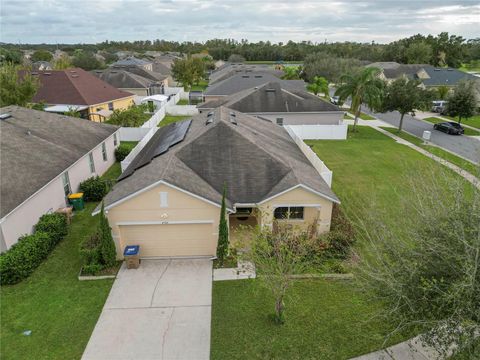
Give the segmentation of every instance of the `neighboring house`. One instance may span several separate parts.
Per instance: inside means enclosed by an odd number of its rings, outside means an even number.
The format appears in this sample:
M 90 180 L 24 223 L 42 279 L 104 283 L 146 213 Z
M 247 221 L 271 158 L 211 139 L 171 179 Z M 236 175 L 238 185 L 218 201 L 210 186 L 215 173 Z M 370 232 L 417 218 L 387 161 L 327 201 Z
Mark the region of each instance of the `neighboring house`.
M 130 72 L 121 68 L 111 68 L 103 70 L 95 70 L 91 72 L 95 76 L 116 88 L 140 96 L 147 96 L 157 94 L 163 94 L 165 86 L 168 86 L 166 78 L 162 81 L 150 79 Z
M 231 109 L 265 119 L 269 120 L 279 125 L 342 125 L 344 113 L 336 106 L 320 98 L 305 91 L 291 90 L 284 89 L 278 82 L 270 82 L 259 87 L 251 88 L 224 98 L 207 102 L 198 106 L 199 112 L 210 111 L 220 106 L 225 106 Z
M 225 97 L 232 95 L 241 91 L 261 86 L 267 83 L 275 82 L 280 84 L 282 88 L 289 90 L 299 90 L 297 91 L 305 90 L 306 83 L 302 80 L 283 80 L 269 73 L 257 72 L 252 72 L 250 73 L 240 73 L 232 76 L 207 87 L 204 93 L 205 102 L 212 100 L 219 100 Z
M 30 234 L 38 220 L 43 214 L 53 212 L 66 206 L 66 195 L 77 191 L 80 182 L 92 176 L 101 175 L 115 162 L 114 152 L 119 142 L 118 127 L 15 106 L 0 108 L 0 129 L 1 133 L 0 144 L 0 190 L 1 196 L 0 245 L 1 251 L 8 249 L 24 234 Z
M 226 203 L 231 240 L 236 235 L 240 225 L 251 225 L 272 226 L 275 219 L 303 227 L 309 227 L 317 233 L 329 231 L 333 204 L 340 202 L 327 183 L 283 127 L 235 111 L 221 106 L 209 114 L 199 114 L 191 120 L 174 123 L 160 128 L 120 177 L 113 189 L 104 199 L 105 208 L 117 248 L 118 257 L 123 258 L 123 250 L 126 245 L 140 245 L 140 257 L 183 256 L 215 256 L 216 252 L 223 187 L 227 188 Z M 289 212 L 291 219 L 284 219 Z
M 440 68 L 425 64 L 401 64 L 394 62 L 377 62 L 366 65 L 369 67 L 376 67 L 382 70 L 381 77 L 388 82 L 392 81 L 403 76 L 412 79 L 418 80 L 427 88 L 443 86 L 453 87 L 457 86 L 460 81 L 465 80 L 478 80 L 473 75 L 451 68 Z
M 155 59 L 152 66 L 153 70 L 153 72 L 160 74 L 166 77 L 168 86 L 173 87 L 177 86 L 177 82 L 173 79 L 172 74 L 171 67 L 170 67 L 164 64 L 166 63 L 161 62 L 156 59 Z
M 53 68 L 50 62 L 44 61 L 38 61 L 32 63 L 32 70 L 37 71 L 52 70 Z
M 121 109 L 126 109 L 134 104 L 133 98 L 133 94 L 118 89 L 101 80 L 85 70 L 78 68 L 63 70 L 34 71 L 30 73 L 39 79 L 40 86 L 32 101 L 34 103 L 44 103 L 49 106 L 44 110 L 49 112 L 64 113 L 73 110 L 79 112 L 81 117 L 94 121 L 103 121 L 109 117 L 114 110 Z M 21 78 L 25 70 L 19 72 Z
M 285 74 L 282 70 L 275 69 L 268 65 L 253 64 L 231 63 L 227 62 L 222 65 L 213 71 L 209 75 L 209 84 L 212 85 L 216 83 L 229 78 L 235 75 L 240 74 L 248 74 L 253 72 L 257 72 L 266 73 L 274 76 L 280 78 Z
M 152 63 L 153 62 L 142 59 L 137 58 L 133 56 L 130 56 L 120 60 L 110 65 L 112 67 L 125 67 L 134 66 L 142 68 L 149 71 L 152 71 Z

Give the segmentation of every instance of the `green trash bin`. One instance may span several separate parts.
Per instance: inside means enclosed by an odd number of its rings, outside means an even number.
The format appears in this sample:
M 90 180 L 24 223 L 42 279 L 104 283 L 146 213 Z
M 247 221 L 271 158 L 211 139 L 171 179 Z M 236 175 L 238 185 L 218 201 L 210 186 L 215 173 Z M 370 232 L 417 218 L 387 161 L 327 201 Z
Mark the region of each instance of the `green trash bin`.
M 83 193 L 75 193 L 68 195 L 68 198 L 69 202 L 73 207 L 75 211 L 78 211 L 84 209 L 84 204 Z

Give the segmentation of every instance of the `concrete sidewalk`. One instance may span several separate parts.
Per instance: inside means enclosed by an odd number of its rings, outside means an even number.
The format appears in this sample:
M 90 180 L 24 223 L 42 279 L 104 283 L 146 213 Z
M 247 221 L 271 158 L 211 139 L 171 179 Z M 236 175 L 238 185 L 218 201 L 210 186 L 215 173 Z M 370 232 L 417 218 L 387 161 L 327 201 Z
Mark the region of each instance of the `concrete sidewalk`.
M 211 302 L 212 296 L 212 262 L 208 259 L 167 259 L 165 260 L 143 260 L 139 268 L 127 270 L 124 263 L 115 281 L 105 305 L 81 359 L 87 360 L 122 359 L 193 359 L 204 360 L 209 359 L 210 351 Z

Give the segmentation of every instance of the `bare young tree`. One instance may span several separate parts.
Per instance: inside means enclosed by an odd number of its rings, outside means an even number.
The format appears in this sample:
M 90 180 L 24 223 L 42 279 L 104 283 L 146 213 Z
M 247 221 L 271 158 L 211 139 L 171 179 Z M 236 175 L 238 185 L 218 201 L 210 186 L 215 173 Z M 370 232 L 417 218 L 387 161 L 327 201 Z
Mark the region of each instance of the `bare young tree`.
M 402 194 L 401 213 L 406 214 L 386 222 L 384 213 L 374 207 L 365 210 L 356 222 L 367 252 L 362 254 L 359 277 L 366 290 L 382 300 L 387 306 L 381 314 L 398 325 L 394 332 L 410 329 L 424 334 L 421 339 L 445 356 L 453 350 L 474 359 L 480 352 L 478 335 L 480 327 L 480 190 L 447 170 L 433 167 L 422 174 L 413 174 L 405 179 L 412 191 Z
M 271 291 L 275 300 L 275 319 L 278 324 L 282 324 L 285 320 L 284 315 L 285 307 L 284 300 L 293 280 L 291 275 L 302 273 L 305 269 L 307 265 L 305 257 L 309 247 L 309 231 L 293 226 L 286 221 L 274 221 L 273 227 L 259 227 L 245 231 L 240 242 L 243 249 L 239 257 L 252 262 L 255 266 L 257 273 L 257 278 L 261 285 Z

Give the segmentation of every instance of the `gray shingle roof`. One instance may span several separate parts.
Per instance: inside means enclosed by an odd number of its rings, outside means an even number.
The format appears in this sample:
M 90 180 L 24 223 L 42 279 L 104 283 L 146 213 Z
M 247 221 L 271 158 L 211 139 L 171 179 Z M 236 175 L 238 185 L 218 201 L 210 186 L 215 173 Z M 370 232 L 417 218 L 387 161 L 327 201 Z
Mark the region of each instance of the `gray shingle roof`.
M 12 117 L 0 121 L 1 142 L 0 153 L 0 168 L 2 176 L 0 177 L 1 217 L 5 216 L 29 197 L 44 186 L 85 155 L 117 130 L 116 126 L 98 123 L 86 120 L 13 106 L 0 108 L 0 114 L 8 113 Z
M 245 113 L 275 113 L 298 112 L 324 112 L 341 111 L 338 107 L 315 96 L 305 91 L 301 91 L 293 90 L 289 91 L 283 88 L 279 82 L 270 82 L 259 87 L 245 90 L 219 100 L 210 101 L 199 106 L 199 109 L 211 109 L 222 105 L 235 110 Z
M 156 81 L 161 81 L 166 80 L 167 76 L 154 71 L 150 71 L 138 66 L 120 66 L 116 67 L 117 66 L 111 68 L 114 69 L 121 69 L 148 79 Z
M 238 74 L 248 74 L 254 72 L 259 72 L 268 73 L 279 78 L 284 74 L 282 70 L 275 70 L 272 66 L 268 65 L 256 64 L 245 64 L 225 63 L 220 67 L 210 73 L 209 78 L 209 83 L 214 84 L 217 82 L 221 81 Z
M 134 74 L 125 70 L 119 69 L 113 68 L 115 69 L 97 70 L 91 71 L 92 74 L 109 84 L 116 88 L 131 89 L 149 88 L 151 85 L 155 84 L 155 81 L 136 74 Z
M 143 66 L 141 65 L 151 64 L 151 61 L 147 61 L 132 56 L 118 61 L 112 64 L 111 66 L 131 66 L 129 65 L 138 66 Z
M 223 183 L 227 182 L 227 200 L 229 208 L 236 203 L 257 203 L 297 185 L 302 184 L 335 201 L 339 201 L 335 195 L 291 138 L 283 127 L 236 112 L 237 125 L 231 124 L 230 119 L 232 110 L 225 107 L 220 107 L 214 111 L 214 122 L 206 126 L 207 114 L 201 114 L 194 117 L 184 140 L 180 143 L 171 147 L 169 151 L 155 158 L 148 164 L 139 168 L 131 175 L 118 182 L 105 199 L 105 206 L 110 205 L 150 185 L 162 180 L 216 203 L 221 204 Z M 161 128 L 157 131 L 168 131 L 172 124 Z M 148 144 L 138 156 L 149 146 Z
M 246 74 L 238 74 L 216 83 L 208 86 L 204 93 L 206 96 L 224 95 L 231 95 L 250 88 L 258 87 L 269 82 L 275 82 L 280 83 L 283 88 L 290 90 L 305 90 L 306 83 L 302 80 L 282 80 L 271 74 L 258 72 L 253 72 Z

